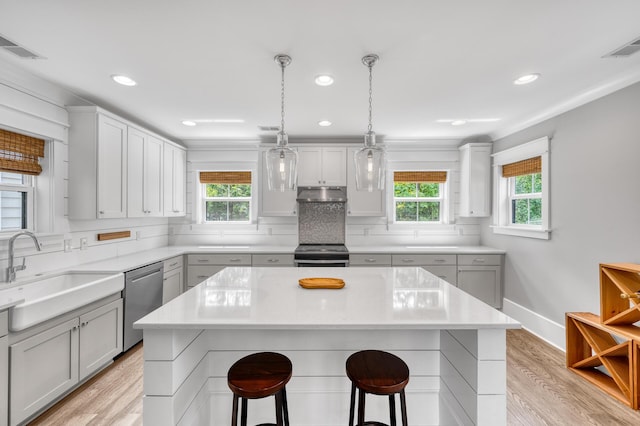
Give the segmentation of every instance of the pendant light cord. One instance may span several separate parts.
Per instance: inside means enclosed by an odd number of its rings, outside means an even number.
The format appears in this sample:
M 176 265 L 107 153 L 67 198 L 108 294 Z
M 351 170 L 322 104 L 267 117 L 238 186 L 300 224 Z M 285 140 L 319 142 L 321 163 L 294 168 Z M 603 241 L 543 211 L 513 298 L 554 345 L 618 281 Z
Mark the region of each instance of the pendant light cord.
M 285 74 L 285 64 L 281 62 L 281 128 L 280 130 L 284 135 L 285 131 L 285 82 L 284 78 Z
M 372 130 L 372 71 L 373 63 L 368 64 L 369 72 L 369 109 L 368 114 L 369 112 L 368 122 L 369 120 L 368 127 L 369 134 Z

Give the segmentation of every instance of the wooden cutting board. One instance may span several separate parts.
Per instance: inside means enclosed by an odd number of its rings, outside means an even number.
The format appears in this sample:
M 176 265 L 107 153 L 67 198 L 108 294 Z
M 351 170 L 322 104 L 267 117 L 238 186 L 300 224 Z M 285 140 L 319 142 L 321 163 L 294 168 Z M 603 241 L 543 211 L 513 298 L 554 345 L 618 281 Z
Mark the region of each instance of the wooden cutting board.
M 344 287 L 345 283 L 342 279 L 332 278 L 315 277 L 313 278 L 305 278 L 299 279 L 299 285 L 304 288 L 309 289 L 340 289 Z

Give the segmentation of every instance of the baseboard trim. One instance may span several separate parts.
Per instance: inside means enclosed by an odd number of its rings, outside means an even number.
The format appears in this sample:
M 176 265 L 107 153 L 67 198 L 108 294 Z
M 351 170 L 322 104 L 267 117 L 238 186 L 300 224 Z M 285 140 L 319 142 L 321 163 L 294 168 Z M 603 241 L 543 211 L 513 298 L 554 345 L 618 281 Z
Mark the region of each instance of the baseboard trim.
M 508 299 L 504 298 L 502 312 L 520 322 L 525 329 L 535 335 L 544 340 L 551 345 L 563 351 L 566 351 L 566 334 L 564 325 L 559 324 L 543 316 Z

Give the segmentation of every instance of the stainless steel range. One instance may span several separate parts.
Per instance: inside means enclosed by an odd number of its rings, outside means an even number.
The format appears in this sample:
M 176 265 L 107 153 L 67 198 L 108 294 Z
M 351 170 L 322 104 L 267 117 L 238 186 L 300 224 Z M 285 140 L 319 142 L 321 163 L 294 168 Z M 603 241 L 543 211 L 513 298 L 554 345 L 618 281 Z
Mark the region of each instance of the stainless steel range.
M 349 254 L 345 244 L 346 200 L 346 187 L 309 187 L 298 189 L 298 227 L 299 245 L 294 254 L 294 261 L 297 266 L 327 266 L 347 267 L 349 262 Z

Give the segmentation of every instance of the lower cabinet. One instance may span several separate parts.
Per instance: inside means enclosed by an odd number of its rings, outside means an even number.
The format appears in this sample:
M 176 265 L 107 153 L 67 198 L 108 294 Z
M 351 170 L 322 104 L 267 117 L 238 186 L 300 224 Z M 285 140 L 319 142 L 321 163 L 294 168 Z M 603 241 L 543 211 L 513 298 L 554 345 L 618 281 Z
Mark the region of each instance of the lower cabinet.
M 108 363 L 122 351 L 122 299 L 119 299 L 31 336 L 10 346 L 10 424 L 15 425 L 22 422 L 64 394 L 97 370 Z
M 168 259 L 164 261 L 163 286 L 163 292 L 162 303 L 165 304 L 182 293 L 184 286 L 184 279 L 183 256 L 180 255 L 173 258 Z
M 294 256 L 291 254 L 253 254 L 252 257 L 252 266 L 261 267 L 290 267 L 294 266 Z
M 392 258 L 390 254 L 350 254 L 349 259 L 349 266 L 354 267 L 387 267 L 391 266 Z
M 228 266 L 252 266 L 252 254 L 189 254 L 187 257 L 187 290 L 197 285 L 211 276 Z
M 456 259 L 456 254 L 394 254 L 392 257 L 392 266 L 419 266 L 455 286 L 457 282 Z
M 488 304 L 496 308 L 502 308 L 502 255 L 496 254 L 491 255 L 458 255 L 458 265 L 457 286 L 466 292 Z
M 0 314 L 0 414 L 0 426 L 6 426 L 8 421 L 8 372 L 8 315 L 7 311 L 2 311 Z

